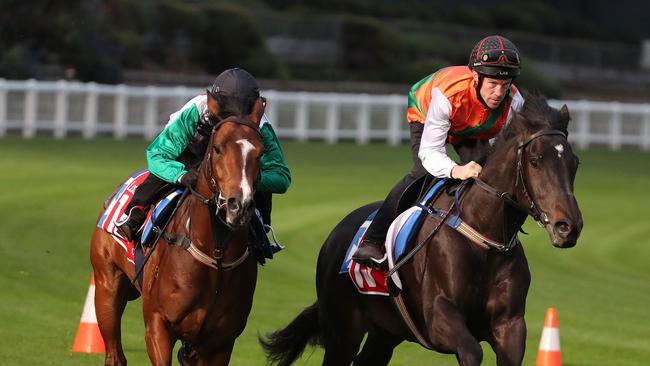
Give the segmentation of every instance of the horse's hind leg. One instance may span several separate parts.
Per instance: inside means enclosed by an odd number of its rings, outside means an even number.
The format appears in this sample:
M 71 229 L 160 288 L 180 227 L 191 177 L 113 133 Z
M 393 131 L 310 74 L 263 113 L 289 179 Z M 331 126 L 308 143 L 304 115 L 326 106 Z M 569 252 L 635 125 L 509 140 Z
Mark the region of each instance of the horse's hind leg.
M 96 234 L 92 241 L 99 240 L 91 245 L 91 261 L 93 265 L 95 281 L 95 309 L 99 328 L 106 347 L 105 365 L 126 365 L 127 363 L 121 344 L 121 318 L 126 305 L 127 301 L 138 297 L 138 293 L 127 277 L 105 254 L 109 252 L 100 250 L 101 240 Z
M 329 316 L 325 317 L 327 319 L 337 319 L 334 321 L 329 321 L 326 325 L 321 323 L 323 330 L 323 345 L 325 352 L 322 366 L 346 366 L 351 364 L 357 353 L 366 331 L 362 325 L 360 315 L 357 311 L 353 309 L 351 304 L 347 304 L 349 308 L 336 310 L 336 316 L 333 316 L 332 310 L 335 308 L 330 307 Z
M 230 360 L 234 346 L 234 339 L 233 341 L 221 347 L 217 350 L 213 352 L 208 358 L 202 358 L 199 354 L 198 361 L 195 366 L 227 366 Z
M 322 365 L 325 366 L 346 366 L 351 364 L 354 359 L 364 336 L 352 337 L 349 336 L 351 335 L 341 334 L 339 339 L 329 341 L 324 343 L 325 352 Z
M 105 343 L 106 350 L 105 361 L 105 365 L 126 365 L 126 359 L 122 348 L 121 339 L 121 318 L 127 302 L 128 292 L 125 285 L 130 285 L 128 278 L 124 275 L 116 278 L 104 280 L 101 275 L 96 274 L 95 307 L 99 328 Z
M 396 346 L 403 340 L 387 333 L 375 330 L 369 332 L 361 352 L 356 356 L 354 363 L 355 366 L 377 366 L 388 365 L 392 357 L 393 351 Z

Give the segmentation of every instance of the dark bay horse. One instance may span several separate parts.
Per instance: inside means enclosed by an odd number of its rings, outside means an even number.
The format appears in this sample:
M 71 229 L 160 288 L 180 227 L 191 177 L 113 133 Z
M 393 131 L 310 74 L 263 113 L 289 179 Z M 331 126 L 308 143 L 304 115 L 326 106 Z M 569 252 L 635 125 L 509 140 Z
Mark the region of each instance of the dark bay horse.
M 426 242 L 425 246 L 398 270 L 404 287 L 402 298 L 415 330 L 407 326 L 391 297 L 360 295 L 347 274 L 338 273 L 347 248 L 358 228 L 379 203 L 367 205 L 352 212 L 337 225 L 326 240 L 320 252 L 317 265 L 317 301 L 300 314 L 287 326 L 260 340 L 271 364 L 290 365 L 300 356 L 307 344 L 319 345 L 325 348 L 323 365 L 387 365 L 392 357 L 393 349 L 404 340 L 416 342 L 441 353 L 455 354 L 460 366 L 480 365 L 483 356 L 479 341 L 487 341 L 496 354 L 498 366 L 521 365 L 525 350 L 526 328 L 524 317 L 530 274 L 523 246 L 516 240 L 510 241 L 530 213 L 548 232 L 554 247 L 567 248 L 575 245 L 583 224 L 573 188 L 578 162 L 566 138 L 569 115 L 566 105 L 559 111 L 548 106 L 544 98 L 529 95 L 521 113 L 515 113 L 512 121 L 499 135 L 485 162 L 479 181 L 467 186 L 460 202 L 461 218 L 482 235 L 506 246 L 487 249 L 471 241 L 447 225 L 441 225 L 435 237 L 428 236 L 440 221 L 430 215 L 426 217 L 415 242 Z M 432 206 L 445 209 L 449 207 L 454 197 L 443 193 Z M 360 344 L 367 333 L 367 338 L 360 353 Z
M 243 119 L 226 119 L 215 127 L 199 170 L 195 194 L 189 195 L 177 209 L 166 230 L 165 240 L 161 238 L 144 269 L 141 293 L 142 297 L 148 355 L 153 365 L 171 365 L 173 346 L 178 339 L 191 343 L 192 352 L 179 352 L 182 364 L 203 365 L 227 365 L 236 339 L 244 329 L 251 307 L 256 284 L 257 266 L 255 255 L 250 255 L 247 243 L 247 225 L 253 211 L 254 187 L 260 173 L 259 160 L 263 150 L 262 139 L 257 124 Z M 106 346 L 105 365 L 126 365 L 126 360 L 121 343 L 121 318 L 127 302 L 138 297 L 140 293 L 132 283 L 134 269 L 121 248 L 108 233 L 96 227 L 91 240 L 91 259 L 96 283 L 95 304 L 99 327 Z M 172 237 L 189 239 L 189 250 L 183 249 Z M 218 233 L 213 240 L 213 231 Z

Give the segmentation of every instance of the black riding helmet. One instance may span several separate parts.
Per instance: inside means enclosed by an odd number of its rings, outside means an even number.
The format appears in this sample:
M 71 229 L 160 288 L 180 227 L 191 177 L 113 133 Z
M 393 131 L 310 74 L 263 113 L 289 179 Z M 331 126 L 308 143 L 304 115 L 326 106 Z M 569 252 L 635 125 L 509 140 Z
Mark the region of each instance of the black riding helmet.
M 217 76 L 212 86 L 208 92 L 216 99 L 219 104 L 220 110 L 220 116 L 225 117 L 234 115 L 241 116 L 247 115 L 251 113 L 255 102 L 260 96 L 260 91 L 259 86 L 255 78 L 245 70 L 240 68 L 233 68 L 224 71 Z
M 515 45 L 510 40 L 498 35 L 493 35 L 484 38 L 475 45 L 470 54 L 468 67 L 481 75 L 497 79 L 513 79 L 520 74 L 521 67 L 519 53 Z

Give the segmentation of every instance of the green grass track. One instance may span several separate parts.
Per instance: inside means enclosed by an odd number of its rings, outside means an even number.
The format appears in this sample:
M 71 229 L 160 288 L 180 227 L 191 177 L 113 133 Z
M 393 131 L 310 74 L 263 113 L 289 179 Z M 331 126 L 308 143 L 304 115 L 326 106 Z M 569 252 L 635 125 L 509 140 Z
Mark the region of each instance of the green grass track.
M 103 363 L 101 355 L 74 354 L 71 350 L 91 274 L 88 251 L 89 239 L 102 203 L 124 177 L 145 164 L 144 150 L 147 144 L 144 140 L 23 139 L 11 137 L 0 139 L 0 347 L 0 365 L 98 365 Z M 563 362 L 569 366 L 608 365 L 650 365 L 650 158 L 650 154 L 637 152 L 582 151 L 575 192 L 582 210 L 585 226 L 577 246 L 567 250 L 553 249 L 545 232 L 529 221 L 524 228 L 531 234 L 522 238 L 531 268 L 532 282 L 527 304 L 528 339 L 524 365 L 534 365 L 546 307 L 558 308 Z M 236 343 L 231 365 L 264 365 L 264 357 L 256 336 L 283 326 L 315 299 L 314 279 L 316 258 L 321 244 L 335 224 L 351 210 L 365 203 L 383 198 L 390 188 L 410 167 L 410 154 L 406 146 L 300 143 L 287 141 L 282 144 L 294 177 L 289 193 L 275 198 L 273 217 L 275 229 L 287 249 L 260 270 L 254 305 L 246 330 Z M 123 322 L 123 343 L 130 365 L 149 364 L 145 348 L 141 301 L 129 303 Z M 456 365 L 455 357 L 425 350 L 414 344 L 403 344 L 396 351 L 391 365 Z M 296 365 L 321 365 L 322 350 L 308 351 Z M 486 346 L 484 365 L 495 365 L 493 352 Z

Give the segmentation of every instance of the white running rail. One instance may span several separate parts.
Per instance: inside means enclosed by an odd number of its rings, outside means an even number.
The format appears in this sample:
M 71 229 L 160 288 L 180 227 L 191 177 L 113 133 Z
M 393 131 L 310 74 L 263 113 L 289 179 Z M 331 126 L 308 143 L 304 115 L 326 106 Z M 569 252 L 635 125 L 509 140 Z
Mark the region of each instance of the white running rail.
M 0 137 L 19 134 L 26 138 L 43 135 L 58 138 L 73 136 L 92 138 L 99 136 L 111 136 L 118 139 L 136 135 L 150 140 L 161 130 L 171 113 L 202 90 L 198 88 L 112 85 L 61 81 L 10 80 L 0 79 Z M 261 93 L 269 100 L 266 112 L 280 137 L 302 141 L 319 140 L 334 143 L 344 140 L 365 144 L 374 141 L 383 141 L 393 146 L 409 138 L 408 127 L 405 121 L 406 95 L 382 95 L 279 91 L 268 90 Z M 627 146 L 650 152 L 650 103 L 599 102 L 583 100 L 549 100 L 551 106 L 558 107 L 566 103 L 571 113 L 570 138 L 581 150 L 591 147 L 606 147 L 615 151 Z

